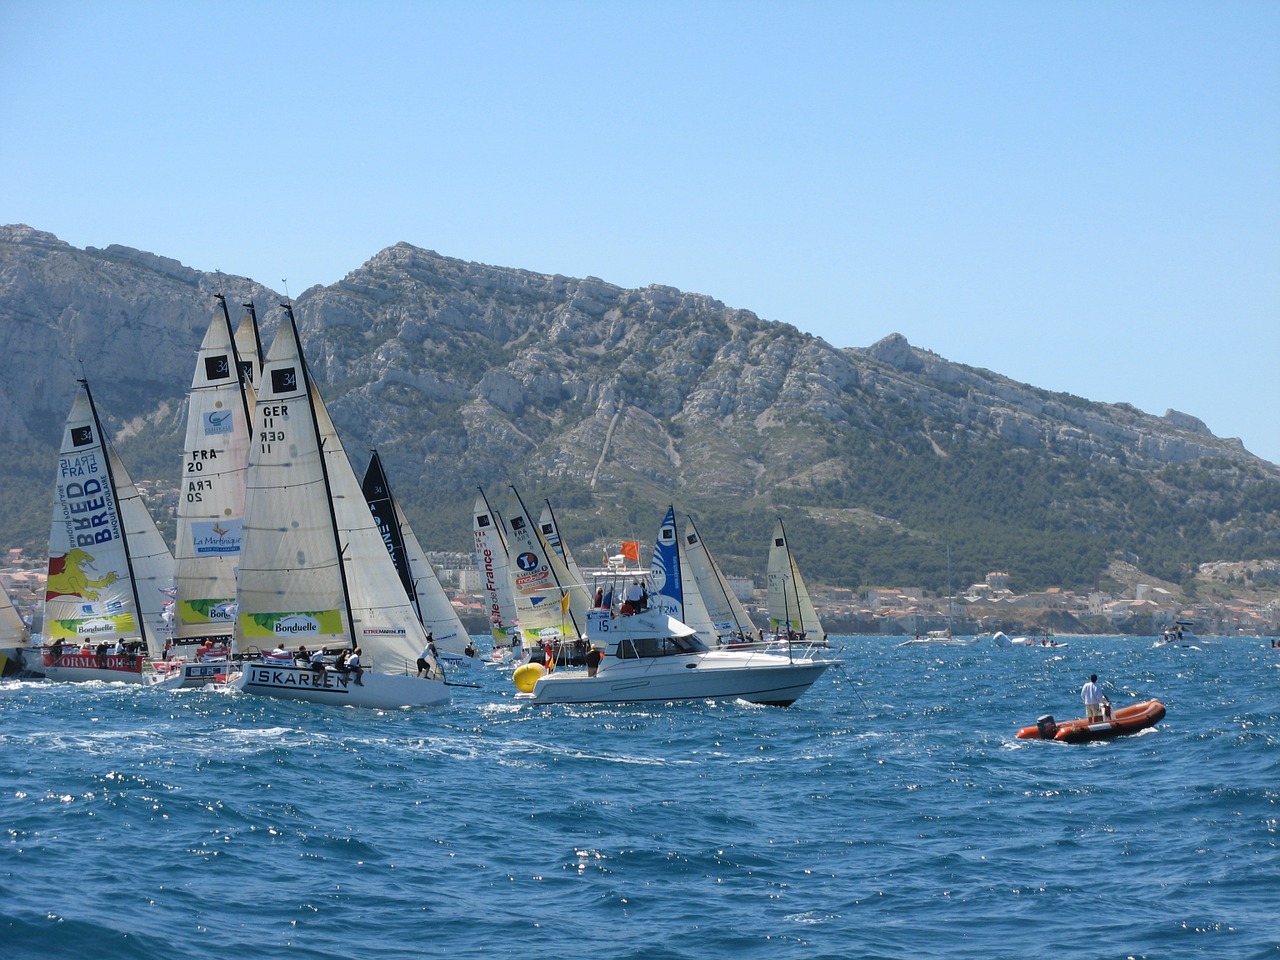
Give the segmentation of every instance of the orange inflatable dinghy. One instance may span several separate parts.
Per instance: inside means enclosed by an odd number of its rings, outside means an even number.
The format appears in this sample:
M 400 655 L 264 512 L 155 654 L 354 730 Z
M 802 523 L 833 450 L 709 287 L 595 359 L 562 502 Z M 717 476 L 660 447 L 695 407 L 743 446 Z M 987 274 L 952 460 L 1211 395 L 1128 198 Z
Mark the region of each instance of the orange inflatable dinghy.
M 1019 730 L 1016 735 L 1019 739 L 1050 739 L 1071 743 L 1084 742 L 1135 733 L 1156 724 L 1166 716 L 1166 709 L 1159 700 L 1149 700 L 1115 710 L 1109 717 L 1092 723 L 1085 719 L 1075 719 L 1059 723 L 1050 715 L 1040 717 L 1036 724 Z

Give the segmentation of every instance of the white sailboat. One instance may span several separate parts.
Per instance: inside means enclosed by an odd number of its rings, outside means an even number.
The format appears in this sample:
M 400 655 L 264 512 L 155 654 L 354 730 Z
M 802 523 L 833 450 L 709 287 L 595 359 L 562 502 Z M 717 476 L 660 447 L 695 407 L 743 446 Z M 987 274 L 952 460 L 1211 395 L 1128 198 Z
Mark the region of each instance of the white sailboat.
M 571 592 L 572 582 L 568 569 L 555 551 L 550 548 L 534 526 L 516 489 L 512 485 L 505 520 L 505 533 L 511 561 L 512 582 L 518 623 L 524 646 L 530 649 L 548 644 L 554 647 L 564 641 L 575 642 L 583 635 L 584 625 L 575 620 Z
M 236 575 L 240 559 L 246 482 L 254 401 L 252 381 L 257 356 L 241 357 L 224 296 L 216 294 L 217 306 L 197 356 L 188 402 L 187 426 L 178 507 L 175 552 L 177 586 L 174 652 L 182 658 L 180 686 L 191 687 L 225 679 L 232 672 L 232 644 L 236 612 Z M 247 345 L 256 350 L 256 334 Z
M 24 675 L 40 675 L 42 671 L 39 665 L 39 649 L 32 649 L 32 638 L 28 627 L 9 595 L 0 584 L 0 676 Z
M 416 660 L 426 641 L 425 631 L 408 599 L 321 396 L 312 381 L 302 353 L 292 309 L 287 306 L 259 384 L 247 483 L 235 634 L 241 651 L 248 656 L 235 686 L 248 693 L 329 704 L 384 708 L 439 705 L 450 701 L 450 688 L 441 680 L 417 677 Z M 338 654 L 338 662 L 311 667 L 267 653 L 297 641 Z M 359 669 L 350 669 L 344 656 L 359 654 Z
M 473 514 L 473 535 L 476 558 L 484 578 L 483 588 L 494 651 L 495 660 L 505 660 L 508 653 L 520 638 L 508 549 L 502 519 L 491 509 L 482 489 L 476 499 Z
M 946 553 L 947 561 L 947 599 L 946 628 L 927 631 L 923 636 L 918 635 L 899 644 L 900 647 L 914 645 L 945 644 L 959 646 L 971 645 L 977 642 L 977 637 L 962 637 L 954 635 L 952 629 L 953 612 L 952 607 L 951 570 L 950 549 L 948 544 Z M 1026 638 L 1014 638 L 1009 645 L 1020 645 Z
M 750 640 L 757 630 L 742 602 L 733 592 L 728 582 L 698 531 L 693 519 L 688 517 L 684 529 L 681 553 L 696 585 L 718 640 L 727 644 Z
M 775 526 L 768 559 L 767 578 L 767 605 L 772 635 L 781 640 L 800 640 L 812 643 L 824 642 L 826 636 L 811 599 L 806 585 L 788 545 L 782 520 L 778 519 Z
M 362 482 L 363 493 L 407 594 L 422 623 L 434 641 L 439 659 L 447 669 L 474 669 L 482 665 L 468 634 L 392 491 L 379 455 L 375 449 Z
M 42 657 L 45 676 L 54 681 L 104 680 L 140 684 L 159 679 L 153 660 L 161 656 L 168 629 L 164 611 L 173 591 L 174 561 L 138 490 L 102 429 L 87 382 L 82 379 L 64 430 L 55 485 L 44 621 L 47 644 Z
M 583 573 L 560 534 L 554 512 L 549 501 L 544 501 L 544 506 L 541 512 L 538 528 L 539 534 L 547 547 L 562 561 L 565 573 L 561 586 L 568 590 L 570 607 L 576 624 L 585 624 L 587 611 L 591 608 L 591 600 Z

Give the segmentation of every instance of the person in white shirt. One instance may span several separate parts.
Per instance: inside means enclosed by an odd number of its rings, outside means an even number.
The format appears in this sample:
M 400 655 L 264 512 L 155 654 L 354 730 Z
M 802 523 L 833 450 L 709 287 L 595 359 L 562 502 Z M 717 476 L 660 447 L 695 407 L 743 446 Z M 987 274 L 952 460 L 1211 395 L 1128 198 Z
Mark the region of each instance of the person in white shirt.
M 1103 705 L 1110 706 L 1110 702 L 1097 683 L 1097 675 L 1090 675 L 1090 680 L 1081 687 L 1081 697 L 1085 707 L 1086 719 L 1091 722 L 1103 720 L 1104 714 Z

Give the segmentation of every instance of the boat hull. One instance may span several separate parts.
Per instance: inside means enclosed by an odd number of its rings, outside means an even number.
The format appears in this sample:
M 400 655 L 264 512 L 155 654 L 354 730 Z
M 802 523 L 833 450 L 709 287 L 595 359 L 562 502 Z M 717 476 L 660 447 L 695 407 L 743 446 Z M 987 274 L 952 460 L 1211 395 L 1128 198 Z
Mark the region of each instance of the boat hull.
M 321 672 L 302 666 L 287 666 L 251 661 L 243 663 L 241 676 L 233 681 L 233 686 L 245 693 L 314 703 L 382 709 L 394 709 L 406 707 L 427 707 L 447 704 L 451 698 L 448 687 L 443 682 L 407 674 L 399 675 L 384 674 L 365 670 L 358 684 L 354 675 L 332 670 Z
M 1052 739 L 1060 742 L 1078 743 L 1132 734 L 1153 726 L 1165 717 L 1166 709 L 1159 700 L 1151 700 L 1117 709 L 1109 720 L 1091 722 L 1083 718 L 1057 723 L 1050 717 L 1043 718 L 1039 724 L 1020 729 L 1015 736 L 1020 739 Z
M 153 684 L 159 679 L 154 665 L 148 658 L 124 654 L 118 655 L 110 654 L 102 655 L 77 653 L 63 653 L 59 658 L 47 653 L 43 657 L 43 673 L 47 679 L 57 682 L 114 682 L 134 684 Z
M 35 646 L 0 647 L 0 658 L 3 658 L 3 667 L 0 671 L 0 677 L 38 678 L 44 676 L 42 660 L 42 651 Z
M 719 651 L 703 655 L 664 657 L 659 660 L 617 661 L 618 666 L 602 666 L 596 676 L 580 671 L 550 673 L 538 679 L 531 693 L 517 693 L 515 699 L 538 703 L 561 704 L 619 703 L 688 700 L 720 700 L 741 699 L 767 705 L 788 706 L 803 695 L 832 662 L 819 660 L 790 660 L 774 655 L 726 655 L 721 663 Z
M 235 671 L 233 664 L 226 659 L 210 661 L 186 661 L 179 664 L 181 676 L 178 686 L 182 688 L 194 688 L 204 686 L 208 684 L 225 682 Z

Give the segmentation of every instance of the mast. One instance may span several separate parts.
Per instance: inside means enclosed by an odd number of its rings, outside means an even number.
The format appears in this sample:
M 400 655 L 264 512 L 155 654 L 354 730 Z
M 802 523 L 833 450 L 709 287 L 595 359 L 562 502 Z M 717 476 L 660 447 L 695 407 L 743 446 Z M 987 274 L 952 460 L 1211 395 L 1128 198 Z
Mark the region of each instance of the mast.
M 233 360 L 241 382 L 240 396 L 246 424 L 252 425 L 252 411 L 243 384 L 246 377 L 246 367 L 250 368 L 248 375 L 249 382 L 255 382 L 254 372 L 251 368 L 253 364 L 242 361 L 235 340 L 235 331 L 230 319 L 224 295 L 220 294 L 214 294 L 221 309 L 228 336 Z M 259 356 L 261 356 L 261 345 L 258 335 L 255 315 L 253 328 Z M 250 309 L 252 313 L 252 303 Z
M 259 370 L 252 370 L 252 364 L 246 364 L 250 369 L 248 378 L 252 383 L 257 383 L 257 374 L 261 372 L 261 367 L 265 360 L 266 355 L 263 350 L 259 326 L 254 304 L 251 299 L 248 303 L 242 303 L 242 307 L 248 311 L 255 343 L 256 358 L 259 366 Z

